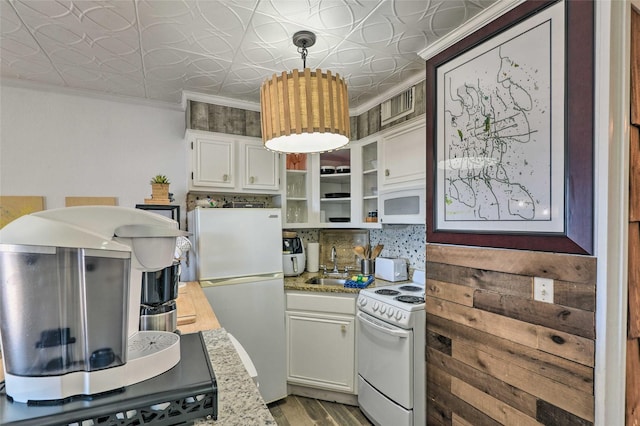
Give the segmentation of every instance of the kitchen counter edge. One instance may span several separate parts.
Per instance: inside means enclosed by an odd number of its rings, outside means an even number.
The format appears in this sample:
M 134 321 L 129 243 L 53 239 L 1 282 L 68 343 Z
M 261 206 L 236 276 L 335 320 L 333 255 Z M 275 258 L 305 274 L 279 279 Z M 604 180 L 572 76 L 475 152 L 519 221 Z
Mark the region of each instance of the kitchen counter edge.
M 305 272 L 298 276 L 294 276 L 284 277 L 284 289 L 288 290 L 318 292 L 345 293 L 356 294 L 360 292 L 361 288 L 350 288 L 338 285 L 329 285 L 309 284 L 305 282 L 314 277 L 322 277 L 322 272 Z M 392 282 L 376 278 L 366 289 L 411 282 L 409 281 Z M 358 274 L 358 272 L 353 272 L 354 276 Z
M 277 425 L 258 389 L 246 370 L 236 350 L 228 336 L 227 331 L 223 328 L 201 331 L 216 378 L 218 393 L 218 420 L 211 420 L 201 419 L 195 421 L 194 425 L 213 425 L 218 426 L 222 425 L 229 426 L 233 425 L 244 426 Z

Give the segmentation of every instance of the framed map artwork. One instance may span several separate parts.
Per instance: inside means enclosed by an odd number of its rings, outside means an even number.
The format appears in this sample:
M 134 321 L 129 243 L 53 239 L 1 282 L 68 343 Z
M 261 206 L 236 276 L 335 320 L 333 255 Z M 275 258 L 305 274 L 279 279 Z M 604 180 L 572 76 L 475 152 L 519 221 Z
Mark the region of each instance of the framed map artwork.
M 435 242 L 588 254 L 592 252 L 593 168 L 593 2 L 527 1 L 434 57 L 427 61 L 427 116 L 431 124 L 427 133 L 428 153 L 427 242 Z

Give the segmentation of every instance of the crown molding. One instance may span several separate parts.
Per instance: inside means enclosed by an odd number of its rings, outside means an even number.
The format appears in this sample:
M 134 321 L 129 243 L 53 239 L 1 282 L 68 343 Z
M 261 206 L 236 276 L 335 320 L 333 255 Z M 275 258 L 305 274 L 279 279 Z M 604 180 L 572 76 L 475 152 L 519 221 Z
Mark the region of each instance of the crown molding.
M 427 60 L 451 46 L 465 37 L 476 31 L 525 1 L 526 0 L 504 0 L 497 1 L 490 6 L 479 13 L 453 31 L 429 45 L 424 49 L 418 52 L 418 55 L 425 60 Z
M 101 100 L 131 104 L 144 106 L 174 110 L 183 110 L 180 104 L 142 98 L 111 94 L 89 90 L 79 89 L 28 80 L 3 77 L 0 80 L 0 87 L 10 87 L 28 89 L 38 91 L 57 93 L 90 98 Z
M 182 109 L 186 110 L 188 100 L 223 106 L 253 111 L 260 112 L 260 104 L 258 103 L 248 101 L 244 101 L 197 92 L 189 91 L 182 91 Z

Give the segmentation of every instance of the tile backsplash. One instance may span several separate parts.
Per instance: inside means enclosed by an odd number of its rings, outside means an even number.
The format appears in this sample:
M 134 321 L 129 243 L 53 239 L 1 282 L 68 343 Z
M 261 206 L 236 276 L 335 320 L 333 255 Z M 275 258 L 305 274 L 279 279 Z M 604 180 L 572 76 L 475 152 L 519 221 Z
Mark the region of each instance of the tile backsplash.
M 385 246 L 380 256 L 387 257 L 393 257 L 406 259 L 409 265 L 410 269 L 419 269 L 424 270 L 426 259 L 426 229 L 425 225 L 385 225 L 380 229 L 369 229 L 369 242 L 373 247 L 377 244 L 382 244 Z M 303 241 L 305 247 L 308 242 L 320 242 L 319 233 L 320 229 L 297 229 L 296 231 Z
M 352 249 L 356 246 L 366 246 L 370 242 L 369 231 L 365 229 L 321 229 L 319 232 L 320 254 L 319 263 L 326 266 L 329 271 L 333 268 L 333 262 L 331 259 L 331 250 L 334 246 L 336 250 L 336 260 L 338 269 L 342 271 L 347 267 L 353 270 L 360 269 L 359 259 Z
M 370 230 L 371 245 L 382 244 L 385 246 L 380 256 L 387 257 L 394 257 L 406 259 L 410 268 L 424 270 L 426 261 L 426 225 L 384 225 L 382 229 L 374 229 Z

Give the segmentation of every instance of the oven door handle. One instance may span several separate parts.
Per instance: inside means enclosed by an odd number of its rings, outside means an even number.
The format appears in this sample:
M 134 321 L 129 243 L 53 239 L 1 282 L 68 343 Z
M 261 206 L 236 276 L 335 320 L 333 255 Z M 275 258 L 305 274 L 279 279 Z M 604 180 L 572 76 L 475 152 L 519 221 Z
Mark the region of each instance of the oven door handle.
M 388 328 L 378 324 L 372 321 L 368 318 L 362 312 L 358 312 L 357 316 L 361 323 L 365 325 L 375 329 L 386 334 L 400 338 L 406 338 L 410 337 L 411 333 L 405 330 L 397 328 Z

